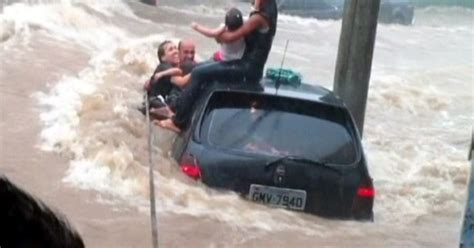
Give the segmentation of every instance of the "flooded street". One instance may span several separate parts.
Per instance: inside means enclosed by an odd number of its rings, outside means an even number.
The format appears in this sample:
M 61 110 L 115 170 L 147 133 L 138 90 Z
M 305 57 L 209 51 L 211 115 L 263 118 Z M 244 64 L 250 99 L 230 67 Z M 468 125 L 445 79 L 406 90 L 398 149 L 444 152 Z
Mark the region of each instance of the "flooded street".
M 199 4 L 152 7 L 134 2 L 85 0 L 81 1 L 18 1 L 4 5 L 0 18 L 1 65 L 0 70 L 0 173 L 10 177 L 61 209 L 83 236 L 87 247 L 150 247 L 147 163 L 147 127 L 143 117 L 136 109 L 141 103 L 143 82 L 150 76 L 157 64 L 156 54 L 157 44 L 166 39 L 192 38 L 197 44 L 198 57 L 202 60 L 210 57 L 219 45 L 191 30 L 190 23 L 194 21 L 209 25 L 218 25 L 223 22 L 225 8 L 233 4 L 229 1 L 203 1 Z M 246 201 L 237 194 L 210 189 L 185 177 L 168 154 L 174 135 L 157 128 L 154 149 L 157 154 L 155 177 L 160 245 L 167 247 L 458 247 L 466 198 L 466 186 L 470 168 L 467 159 L 474 117 L 474 10 L 457 7 L 427 7 L 416 9 L 416 23 L 410 27 L 383 23 L 378 26 L 365 123 L 363 144 L 376 191 L 373 223 L 331 220 L 297 212 L 269 208 Z M 328 21 L 280 15 L 276 37 L 268 62 L 268 67 L 279 67 L 287 40 L 289 45 L 284 66 L 302 73 L 304 81 L 332 89 L 341 21 Z M 250 8 L 246 3 L 235 3 L 247 14 Z

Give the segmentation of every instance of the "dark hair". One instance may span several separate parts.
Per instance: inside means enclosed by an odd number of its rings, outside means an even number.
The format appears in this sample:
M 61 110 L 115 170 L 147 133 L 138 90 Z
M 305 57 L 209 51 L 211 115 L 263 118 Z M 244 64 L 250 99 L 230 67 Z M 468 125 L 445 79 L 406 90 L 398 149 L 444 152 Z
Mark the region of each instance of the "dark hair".
M 59 217 L 50 209 L 42 203 L 36 200 L 28 194 L 9 182 L 6 177 L 0 175 L 0 245 L 6 247 L 43 247 L 60 248 L 64 247 L 79 248 L 85 247 L 83 241 L 77 232 L 72 229 L 65 220 Z
M 225 20 L 225 24 L 230 31 L 233 31 L 239 28 L 243 25 L 243 19 L 241 11 L 236 8 L 232 8 L 226 13 Z
M 173 43 L 169 40 L 167 40 L 163 41 L 163 42 L 159 44 L 157 54 L 159 62 L 162 63 L 162 58 L 161 58 L 165 53 L 165 46 L 170 43 Z

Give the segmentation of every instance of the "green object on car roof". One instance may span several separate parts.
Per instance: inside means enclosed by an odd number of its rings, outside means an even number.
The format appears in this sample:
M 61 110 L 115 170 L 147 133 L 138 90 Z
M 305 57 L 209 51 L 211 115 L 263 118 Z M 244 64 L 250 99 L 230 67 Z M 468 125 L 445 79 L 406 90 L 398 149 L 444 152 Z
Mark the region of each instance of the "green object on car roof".
M 266 71 L 266 78 L 271 79 L 275 82 L 279 82 L 281 86 L 282 85 L 287 85 L 297 87 L 301 84 L 302 78 L 301 74 L 294 71 L 290 69 L 276 68 L 268 68 Z

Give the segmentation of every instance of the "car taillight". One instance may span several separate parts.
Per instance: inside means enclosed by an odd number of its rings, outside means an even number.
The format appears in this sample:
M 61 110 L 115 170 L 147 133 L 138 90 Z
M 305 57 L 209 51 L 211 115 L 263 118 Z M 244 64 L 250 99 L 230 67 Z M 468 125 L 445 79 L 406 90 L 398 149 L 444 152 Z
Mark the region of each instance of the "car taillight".
M 180 165 L 182 172 L 188 176 L 196 180 L 200 179 L 201 177 L 201 169 L 198 162 L 196 158 L 195 158 L 191 155 L 186 154 L 182 157 Z
M 368 220 L 373 220 L 373 207 L 375 192 L 373 185 L 372 179 L 368 177 L 363 179 L 362 179 L 357 190 L 353 203 L 351 211 L 352 215 L 355 219 Z
M 358 188 L 357 195 L 357 196 L 367 198 L 373 198 L 375 195 L 375 189 L 372 187 L 367 187 L 361 186 Z

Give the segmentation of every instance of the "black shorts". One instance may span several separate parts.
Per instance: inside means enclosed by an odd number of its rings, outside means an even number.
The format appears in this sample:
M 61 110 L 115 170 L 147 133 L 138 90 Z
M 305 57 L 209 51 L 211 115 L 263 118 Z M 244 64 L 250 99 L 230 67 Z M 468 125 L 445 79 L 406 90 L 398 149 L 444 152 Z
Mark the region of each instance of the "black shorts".
M 156 97 L 151 97 L 149 100 L 149 106 L 150 110 L 152 108 L 158 108 L 165 107 L 167 104 L 161 99 L 163 98 L 158 97 L 154 96 Z
M 175 87 L 170 91 L 169 95 L 166 98 L 166 103 L 173 112 L 177 111 L 176 110 L 176 105 L 181 95 L 182 91 L 180 88 Z

